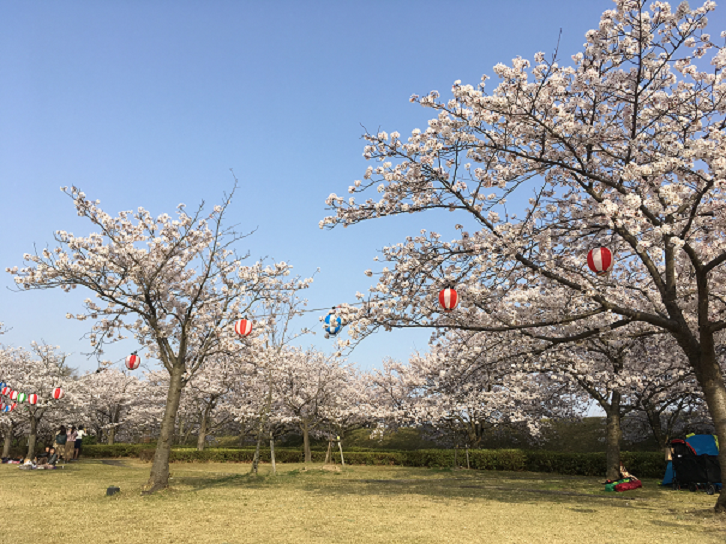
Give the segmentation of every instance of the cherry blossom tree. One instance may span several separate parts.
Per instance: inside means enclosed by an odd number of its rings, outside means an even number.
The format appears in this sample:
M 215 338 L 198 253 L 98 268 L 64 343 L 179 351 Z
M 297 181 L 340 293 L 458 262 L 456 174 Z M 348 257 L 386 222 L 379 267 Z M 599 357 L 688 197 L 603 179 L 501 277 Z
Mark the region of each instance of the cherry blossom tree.
M 3 348 L 0 354 L 0 372 L 15 391 L 29 395 L 35 393 L 38 397 L 37 403 L 32 405 L 27 401 L 18 404 L 13 412 L 8 413 L 8 420 L 9 435 L 12 436 L 14 426 L 23 422 L 27 423 L 28 447 L 26 457 L 33 459 L 35 455 L 39 426 L 44 417 L 60 410 L 62 405 L 69 399 L 54 400 L 52 396 L 53 390 L 58 387 L 67 389 L 67 384 L 71 383 L 71 371 L 65 364 L 67 355 L 61 352 L 59 347 L 33 343 L 30 351 L 19 348 Z M 15 418 L 10 415 L 16 413 Z
M 108 444 L 114 444 L 120 433 L 129 433 L 133 427 L 143 426 L 147 418 L 160 415 L 154 413 L 154 408 L 146 382 L 128 373 L 112 368 L 100 368 L 99 370 L 82 376 L 78 379 L 79 391 L 76 402 L 82 405 L 82 420 L 88 423 L 95 431 L 100 440 L 104 434 Z
M 697 378 L 720 440 L 726 444 L 726 389 L 716 353 L 726 327 L 726 241 L 724 132 L 726 103 L 723 78 L 726 50 L 716 45 L 706 31 L 708 14 L 716 7 L 711 0 L 692 10 L 685 2 L 674 8 L 658 0 L 648 9 L 644 0 L 616 0 L 614 8 L 604 13 L 597 28 L 588 32 L 582 51 L 573 55 L 570 67 L 539 52 L 532 62 L 521 57 L 493 67 L 500 84 L 488 92 L 486 75 L 476 86 L 454 82 L 451 99 L 441 100 L 437 91 L 410 100 L 436 112 L 425 131 L 416 130 L 405 140 L 398 132 L 366 134 L 365 157 L 380 163 L 348 189 L 353 195 L 377 189 L 381 196 L 363 201 L 331 195 L 327 202 L 336 213 L 322 221 L 321 226 L 349 225 L 378 217 L 440 209 L 460 215 L 457 238 L 449 242 L 436 232 L 424 232 L 382 252 L 393 268 L 384 268 L 375 287 L 361 306 L 346 308 L 354 339 L 378 327 L 447 327 L 482 331 L 523 330 L 546 346 L 570 343 L 641 322 L 671 335 Z M 608 246 L 618 262 L 611 274 L 595 275 L 585 266 L 588 250 Z M 455 284 L 463 300 L 455 314 L 440 318 L 434 301 L 438 290 Z M 523 192 L 532 198 L 519 218 L 507 203 L 521 201 Z M 726 513 L 726 493 L 716 503 L 716 512 Z M 726 479 L 726 448 L 719 456 Z M 564 315 L 548 309 L 568 307 Z
M 629 414 L 653 403 L 670 403 L 674 397 L 680 397 L 693 386 L 693 376 L 690 367 L 670 335 L 648 333 L 631 326 L 630 329 L 589 338 L 575 345 L 566 345 L 548 351 L 526 366 L 534 372 L 560 376 L 598 405 L 606 414 L 606 477 L 613 480 L 619 478 L 620 454 L 620 445 L 622 438 L 622 420 Z
M 244 369 L 238 360 L 224 356 L 218 356 L 209 362 L 190 382 L 185 393 L 192 403 L 198 421 L 197 440 L 197 450 L 202 451 L 205 446 L 207 437 L 214 434 L 217 430 L 233 420 L 234 416 L 230 402 L 232 401 L 232 392 L 236 384 L 245 379 Z
M 342 424 L 344 419 L 351 407 L 351 390 L 348 385 L 357 383 L 354 370 L 351 365 L 343 363 L 337 355 L 327 356 L 322 352 L 312 349 L 291 348 L 286 350 L 280 360 L 281 365 L 277 370 L 277 378 L 274 382 L 276 396 L 281 398 L 292 420 L 303 436 L 304 456 L 305 463 L 312 463 L 310 440 L 311 434 L 321 429 L 325 422 Z
M 433 341 L 429 354 L 414 353 L 406 365 L 387 360 L 382 371 L 375 371 L 373 381 L 380 400 L 378 416 L 433 429 L 440 434 L 453 436 L 456 443 L 470 447 L 478 447 L 485 436 L 492 435 L 502 429 L 525 427 L 530 436 L 538 436 L 544 418 L 573 417 L 584 405 L 582 395 L 572 391 L 570 384 L 552 377 L 549 373 L 527 371 L 520 365 L 514 364 L 515 358 L 506 355 L 505 343 L 499 338 L 497 350 L 487 348 L 481 341 L 492 341 L 491 336 L 481 339 L 478 334 L 459 331 L 451 331 Z
M 113 217 L 99 207 L 99 201 L 91 201 L 79 188 L 64 189 L 72 200 L 78 215 L 88 220 L 99 231 L 83 237 L 64 231 L 55 232 L 56 247 L 24 255 L 26 267 L 10 269 L 20 289 L 84 288 L 96 297 L 84 300 L 85 312 L 69 318 L 94 321 L 88 337 L 97 353 L 102 353 L 104 345 L 124 338 L 124 332 L 131 334 L 151 358 L 159 360 L 170 376 L 165 409 L 147 491 L 151 493 L 168 485 L 170 449 L 182 390 L 209 358 L 219 354 L 233 354 L 240 349 L 240 341 L 234 334 L 234 321 L 244 315 L 252 320 L 262 301 L 284 300 L 291 289 L 308 287 L 310 280 L 294 277 L 288 280 L 292 267 L 284 262 L 267 265 L 261 261 L 245 265 L 248 256 L 237 255 L 235 248 L 244 236 L 223 224 L 232 194 L 205 216 L 202 205 L 192 214 L 186 213 L 184 205 L 178 206 L 176 220 L 165 213 L 155 218 L 141 206 L 136 212 L 124 211 Z

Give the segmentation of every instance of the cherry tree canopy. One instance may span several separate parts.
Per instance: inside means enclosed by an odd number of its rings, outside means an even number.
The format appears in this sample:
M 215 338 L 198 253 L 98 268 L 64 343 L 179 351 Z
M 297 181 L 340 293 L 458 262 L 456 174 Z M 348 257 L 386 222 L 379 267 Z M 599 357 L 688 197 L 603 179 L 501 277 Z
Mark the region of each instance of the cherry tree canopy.
M 348 189 L 354 195 L 378 191 L 379 197 L 359 200 L 331 195 L 327 201 L 335 214 L 322 220 L 321 227 L 348 225 L 380 217 L 440 209 L 457 212 L 459 236 L 447 242 L 439 233 L 424 231 L 382 251 L 389 263 L 361 306 L 344 308 L 354 339 L 380 327 L 446 327 L 491 332 L 522 331 L 542 342 L 542 349 L 595 336 L 639 321 L 668 333 L 680 347 L 701 386 L 720 440 L 726 443 L 726 386 L 715 354 L 726 324 L 726 162 L 726 90 L 723 73 L 726 55 L 706 31 L 712 0 L 692 10 L 685 1 L 674 10 L 667 2 L 653 2 L 649 10 L 644 0 L 616 0 L 614 9 L 606 11 L 568 67 L 558 58 L 536 53 L 533 63 L 521 57 L 493 68 L 500 82 L 489 91 L 485 75 L 475 86 L 454 82 L 451 99 L 441 100 L 437 91 L 410 100 L 436 112 L 428 127 L 403 138 L 398 132 L 366 134 L 365 156 L 378 163 Z M 607 246 L 615 258 L 614 270 L 608 275 L 594 275 L 585 264 L 589 250 Z M 462 299 L 456 312 L 441 318 L 435 302 L 439 289 L 455 285 Z M 531 197 L 520 218 L 508 211 L 507 200 Z M 726 513 L 726 495 L 720 496 L 716 509 Z M 726 478 L 726 447 L 719 458 Z
M 232 195 L 204 216 L 202 206 L 193 214 L 187 214 L 183 204 L 178 207 L 176 219 L 164 213 L 155 218 L 141 206 L 136 212 L 124 211 L 113 217 L 99 208 L 99 202 L 90 200 L 79 188 L 64 189 L 72 200 L 78 215 L 87 219 L 99 231 L 84 237 L 60 230 L 54 235 L 58 246 L 23 256 L 28 266 L 10 269 L 20 289 L 42 289 L 59 288 L 69 291 L 79 286 L 91 291 L 96 297 L 84 299 L 85 312 L 68 318 L 93 321 L 89 339 L 99 355 L 106 343 L 119 341 L 128 331 L 151 357 L 159 360 L 170 375 L 166 406 L 149 482 L 150 492 L 166 486 L 168 482 L 168 462 L 174 425 L 182 389 L 211 356 L 236 353 L 245 342 L 254 342 L 254 336 L 248 336 L 241 342 L 234 332 L 233 322 L 243 316 L 253 319 L 256 312 L 264 312 L 264 306 L 286 300 L 290 292 L 307 287 L 312 280 L 290 276 L 291 266 L 285 262 L 266 264 L 261 261 L 245 264 L 248 257 L 236 254 L 235 247 L 244 236 L 224 226 L 223 219 Z

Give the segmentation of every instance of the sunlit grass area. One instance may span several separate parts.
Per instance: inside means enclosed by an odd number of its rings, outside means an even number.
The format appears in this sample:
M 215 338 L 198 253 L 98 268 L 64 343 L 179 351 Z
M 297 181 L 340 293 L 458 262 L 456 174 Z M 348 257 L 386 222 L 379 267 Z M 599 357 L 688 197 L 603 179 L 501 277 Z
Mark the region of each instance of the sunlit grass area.
M 623 493 L 605 493 L 599 479 L 545 474 L 440 470 L 397 467 L 348 467 L 340 472 L 324 471 L 317 465 L 305 471 L 303 465 L 278 465 L 278 476 L 270 475 L 270 465 L 262 465 L 259 477 L 248 476 L 249 464 L 172 464 L 171 489 L 150 497 L 139 494 L 151 466 L 134 460 L 113 461 L 114 465 L 91 459 L 56 471 L 22 471 L 13 465 L 0 465 L 0 530 L 5 542 L 41 542 L 49 538 L 98 543 L 195 543 L 377 543 L 508 542 L 519 543 L 647 543 L 673 541 L 682 538 L 701 543 L 726 543 L 726 523 L 711 512 L 716 498 L 705 494 L 660 489 L 655 480 L 644 480 L 644 489 Z M 110 498 L 105 495 L 107 486 L 120 486 L 121 493 Z

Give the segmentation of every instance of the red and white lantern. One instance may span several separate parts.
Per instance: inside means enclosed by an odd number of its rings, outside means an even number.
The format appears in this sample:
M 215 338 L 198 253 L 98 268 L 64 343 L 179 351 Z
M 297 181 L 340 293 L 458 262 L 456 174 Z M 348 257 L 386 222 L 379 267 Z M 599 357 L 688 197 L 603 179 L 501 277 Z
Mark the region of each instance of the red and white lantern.
M 11 411 L 15 409 L 17 405 L 17 403 L 15 402 L 11 404 L 10 407 L 9 411 Z
M 142 359 L 134 352 L 126 358 L 125 364 L 128 370 L 134 370 L 138 368 Z
M 61 400 L 64 396 L 64 392 L 62 388 L 59 387 L 52 390 L 52 398 L 56 400 Z
M 36 405 L 38 400 L 38 398 L 37 394 L 31 394 L 28 396 L 28 400 L 29 404 L 34 405 Z
M 10 394 L 10 399 L 13 401 L 17 401 L 18 397 L 18 391 L 12 391 Z
M 612 270 L 614 263 L 611 251 L 605 247 L 600 247 L 589 251 L 587 258 L 588 267 L 595 273 L 598 275 L 606 275 Z
M 447 288 L 442 290 L 439 294 L 439 302 L 441 306 L 445 312 L 449 312 L 453 311 L 456 307 L 458 303 L 458 295 L 455 289 L 451 288 Z
M 5 396 L 9 395 L 12 390 L 10 387 L 6 386 L 0 390 L 0 394 L 4 396 Z
M 235 322 L 235 331 L 239 336 L 246 337 L 251 333 L 252 329 L 252 322 L 245 319 L 241 319 Z

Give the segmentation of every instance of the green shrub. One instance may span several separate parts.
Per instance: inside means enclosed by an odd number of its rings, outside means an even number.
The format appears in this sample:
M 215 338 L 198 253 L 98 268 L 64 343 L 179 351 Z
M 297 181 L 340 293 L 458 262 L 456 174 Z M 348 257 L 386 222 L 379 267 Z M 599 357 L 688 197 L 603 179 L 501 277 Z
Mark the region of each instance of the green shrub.
M 153 446 L 151 447 L 147 444 L 131 444 L 120 443 L 112 445 L 102 444 L 88 445 L 84 445 L 81 452 L 83 457 L 90 458 L 107 458 L 130 457 L 137 457 L 142 450 L 153 450 Z
M 568 475 L 605 476 L 606 458 L 605 453 L 580 453 L 521 450 L 517 449 L 479 450 L 468 451 L 471 469 L 485 470 L 547 472 Z M 344 449 L 344 458 L 347 465 L 390 465 L 438 468 L 454 466 L 454 450 L 426 449 L 407 451 L 377 451 L 364 448 Z M 233 462 L 252 463 L 255 448 L 245 448 L 208 448 L 202 451 L 189 448 L 173 448 L 170 457 L 171 462 Z M 665 462 L 662 452 L 622 452 L 621 458 L 628 471 L 639 477 L 650 478 L 661 478 L 665 470 Z M 136 457 L 150 462 L 154 454 L 154 446 L 147 444 L 116 444 L 112 445 L 90 445 L 83 448 L 83 456 L 94 458 Z M 301 448 L 275 448 L 276 463 L 302 463 L 305 457 Z M 325 461 L 326 450 L 316 449 L 311 452 L 314 463 L 321 463 Z M 260 461 L 270 462 L 270 449 L 260 449 Z M 458 451 L 458 464 L 466 467 L 466 454 L 464 448 Z M 334 448 L 333 453 L 336 464 L 340 462 L 340 453 Z

